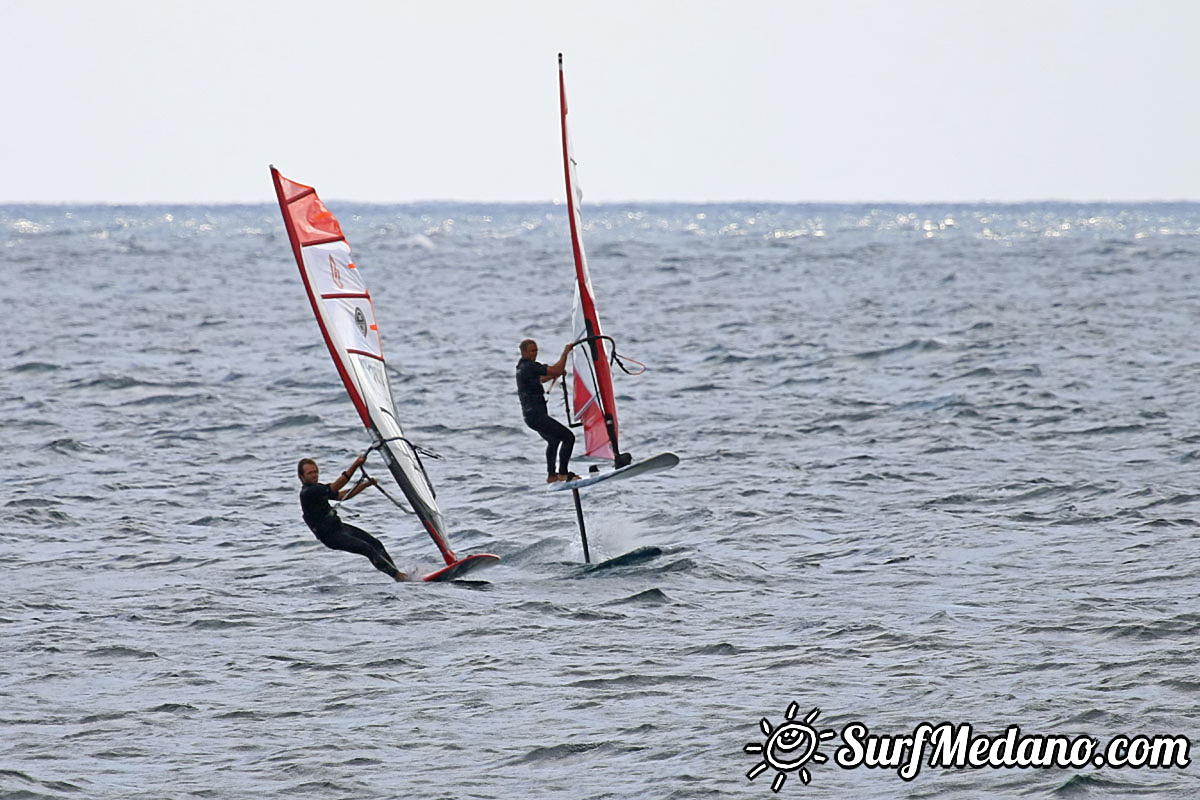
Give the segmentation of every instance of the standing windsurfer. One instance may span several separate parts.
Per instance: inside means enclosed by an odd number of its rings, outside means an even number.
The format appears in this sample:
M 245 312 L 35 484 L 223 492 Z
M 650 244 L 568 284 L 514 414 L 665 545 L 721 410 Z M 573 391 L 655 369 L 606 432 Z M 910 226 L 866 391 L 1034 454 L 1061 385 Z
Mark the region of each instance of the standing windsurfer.
M 521 357 L 516 367 L 516 382 L 524 420 L 527 426 L 537 432 L 546 442 L 547 483 L 577 479 L 578 475 L 569 471 L 568 466 L 575 440 L 575 434 L 548 414 L 546 399 L 541 384 L 564 375 L 566 370 L 566 359 L 573 345 L 569 344 L 565 346 L 558 361 L 551 365 L 537 362 L 538 346 L 534 340 L 526 339 L 519 344 Z
M 329 504 L 330 500 L 342 501 L 350 499 L 366 488 L 376 483 L 374 478 L 365 478 L 343 492 L 353 472 L 365 463 L 366 455 L 360 455 L 349 468 L 330 484 L 319 483 L 319 468 L 314 460 L 306 458 L 299 460 L 297 471 L 302 484 L 300 499 L 304 520 L 319 541 L 329 548 L 366 556 L 375 568 L 398 581 L 406 580 L 407 575 L 398 570 L 381 542 L 361 529 L 343 522 Z

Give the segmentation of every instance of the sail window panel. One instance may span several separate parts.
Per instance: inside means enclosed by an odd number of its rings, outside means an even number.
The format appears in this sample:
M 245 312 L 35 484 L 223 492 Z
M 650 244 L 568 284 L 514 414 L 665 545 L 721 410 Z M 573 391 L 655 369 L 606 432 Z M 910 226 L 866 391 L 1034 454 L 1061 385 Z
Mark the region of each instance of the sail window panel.
M 595 388 L 591 380 L 590 366 L 582 365 L 574 371 L 572 399 L 573 403 L 573 418 L 578 423 L 582 423 L 584 427 L 584 446 L 586 455 L 601 458 L 613 458 L 611 443 L 606 428 L 603 410 L 597 400 Z

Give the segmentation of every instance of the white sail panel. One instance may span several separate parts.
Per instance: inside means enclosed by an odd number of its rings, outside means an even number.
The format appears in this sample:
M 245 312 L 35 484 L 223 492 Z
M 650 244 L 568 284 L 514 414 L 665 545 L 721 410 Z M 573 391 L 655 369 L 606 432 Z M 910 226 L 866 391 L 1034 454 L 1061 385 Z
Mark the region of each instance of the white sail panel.
M 405 437 L 397 414 L 391 388 L 386 375 L 386 368 L 382 360 L 361 354 L 351 354 L 347 360 L 362 396 L 382 453 L 390 469 L 394 470 L 394 464 L 400 468 L 409 479 L 411 486 L 410 501 L 414 493 L 424 507 L 427 513 L 436 519 L 438 528 L 442 530 L 442 518 L 435 499 L 435 494 L 413 445 Z
M 351 259 L 351 250 L 345 240 L 308 245 L 302 247 L 306 270 L 314 290 L 321 296 L 326 296 L 349 293 L 366 294 L 367 290 L 361 276 Z
M 343 297 L 321 298 L 330 334 L 340 346 L 350 353 L 367 354 L 378 359 L 383 359 L 382 346 L 371 303 L 365 296 L 361 298 L 347 298 Z

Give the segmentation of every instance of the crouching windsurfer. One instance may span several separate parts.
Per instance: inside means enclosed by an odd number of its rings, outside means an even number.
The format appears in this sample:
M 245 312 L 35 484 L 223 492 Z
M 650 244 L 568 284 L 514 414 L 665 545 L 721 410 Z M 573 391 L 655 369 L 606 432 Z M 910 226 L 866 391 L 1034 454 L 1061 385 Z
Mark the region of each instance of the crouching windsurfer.
M 361 529 L 343 522 L 330 505 L 330 500 L 341 501 L 348 500 L 376 482 L 374 478 L 365 478 L 343 492 L 343 487 L 350 481 L 352 473 L 365 462 L 366 454 L 358 457 L 349 468 L 330 484 L 319 483 L 319 470 L 315 461 L 309 458 L 300 459 L 297 470 L 302 485 L 300 500 L 304 520 L 319 541 L 327 547 L 365 556 L 375 568 L 398 581 L 406 580 L 407 575 L 398 570 L 381 542 Z
M 575 440 L 575 434 L 548 414 L 545 396 L 541 384 L 564 375 L 567 356 L 573 345 L 569 344 L 565 346 L 559 359 L 552 366 L 537 361 L 538 347 L 534 340 L 526 339 L 520 343 L 520 359 L 516 367 L 516 382 L 524 420 L 526 425 L 538 433 L 546 442 L 547 483 L 577 479 L 579 476 L 569 471 L 568 466 Z

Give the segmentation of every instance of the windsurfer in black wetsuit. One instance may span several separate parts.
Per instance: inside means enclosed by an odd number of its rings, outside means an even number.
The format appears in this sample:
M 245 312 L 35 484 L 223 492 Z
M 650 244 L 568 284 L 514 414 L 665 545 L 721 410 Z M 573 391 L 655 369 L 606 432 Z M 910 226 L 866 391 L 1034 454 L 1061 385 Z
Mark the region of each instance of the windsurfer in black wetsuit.
M 534 340 L 526 339 L 520 343 L 521 358 L 516 367 L 516 382 L 525 424 L 535 431 L 547 442 L 546 457 L 548 476 L 545 482 L 550 483 L 575 479 L 579 477 L 567 469 L 575 440 L 574 434 L 565 426 L 549 416 L 544 392 L 541 384 L 564 375 L 567 356 L 573 345 L 569 344 L 565 346 L 558 361 L 551 366 L 536 361 L 538 346 Z
M 300 459 L 297 468 L 298 475 L 303 485 L 299 495 L 304 520 L 319 541 L 329 548 L 358 554 L 367 557 L 375 568 L 398 581 L 406 580 L 407 575 L 398 570 L 381 542 L 361 529 L 343 522 L 329 504 L 331 500 L 341 501 L 348 500 L 376 482 L 374 478 L 365 478 L 343 492 L 343 487 L 351 480 L 351 473 L 365 463 L 366 455 L 362 455 L 331 484 L 319 483 L 319 470 L 316 462 L 309 458 Z

